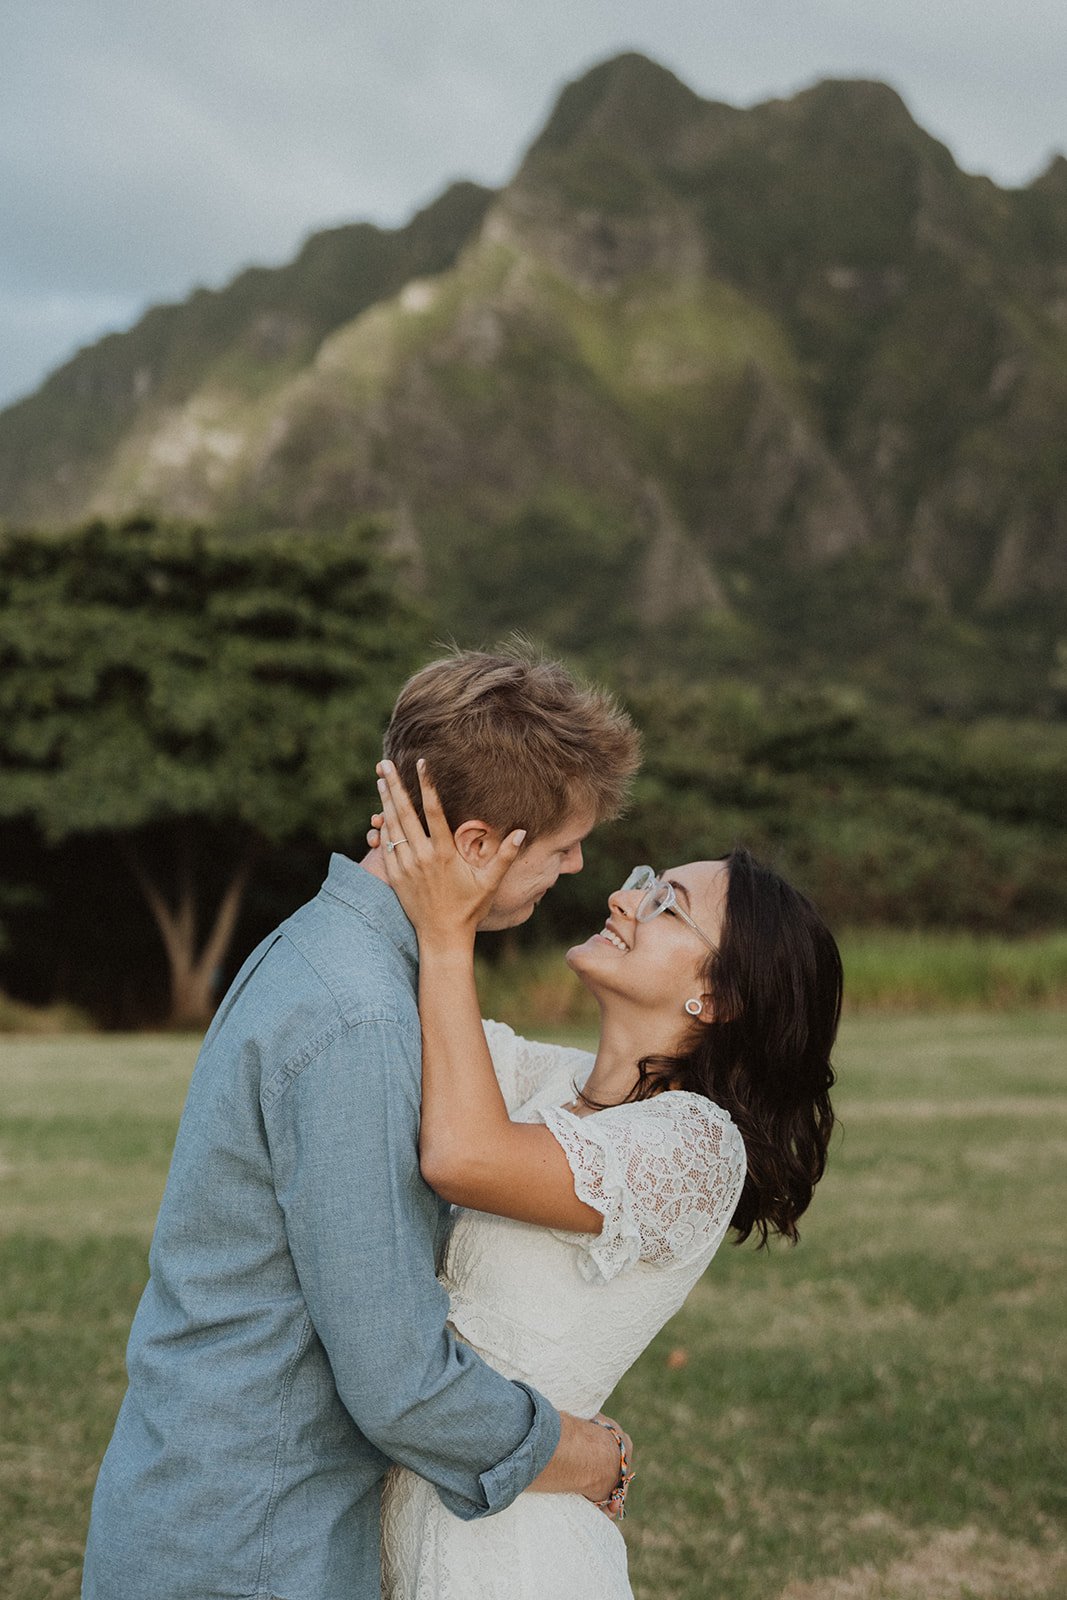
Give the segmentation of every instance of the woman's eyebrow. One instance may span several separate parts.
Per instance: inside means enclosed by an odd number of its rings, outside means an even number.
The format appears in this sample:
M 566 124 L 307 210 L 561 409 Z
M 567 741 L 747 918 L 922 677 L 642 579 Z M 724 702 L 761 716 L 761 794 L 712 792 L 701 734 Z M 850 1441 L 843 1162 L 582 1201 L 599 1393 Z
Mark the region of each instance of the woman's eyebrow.
M 688 892 L 684 885 L 677 880 L 669 879 L 666 880 L 680 897 L 684 899 L 687 909 L 690 905 L 690 897 Z

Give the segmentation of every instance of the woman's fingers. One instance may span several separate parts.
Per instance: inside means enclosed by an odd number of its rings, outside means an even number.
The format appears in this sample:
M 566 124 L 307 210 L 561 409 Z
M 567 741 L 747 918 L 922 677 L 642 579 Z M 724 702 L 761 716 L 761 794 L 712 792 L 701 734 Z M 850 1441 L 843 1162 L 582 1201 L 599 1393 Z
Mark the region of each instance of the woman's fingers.
M 453 835 L 436 790 L 427 770 L 425 761 L 419 757 L 416 767 L 424 811 L 431 840 L 440 845 L 452 842 Z M 526 835 L 526 830 L 519 830 L 503 840 L 492 860 L 481 870 L 485 880 L 494 886 L 499 883 L 518 855 Z
M 384 862 L 387 868 L 392 864 L 390 859 L 394 853 L 389 847 L 390 840 L 400 836 L 400 831 L 393 816 L 393 825 L 391 829 L 388 807 L 382 815 L 378 828 L 368 835 L 368 840 L 376 833 L 378 846 L 381 850 Z
M 407 846 L 414 849 L 420 839 L 426 838 L 416 819 L 406 822 L 403 816 L 390 777 L 386 774 L 378 779 L 378 788 L 381 795 L 384 821 L 380 830 L 383 844 L 394 843 L 399 847 L 401 841 L 406 841 Z
M 374 815 L 368 841 L 379 845 L 387 856 L 395 856 L 397 849 L 409 857 L 404 866 L 411 867 L 417 859 L 428 867 L 432 861 L 453 857 L 455 851 L 453 834 L 424 761 L 420 758 L 416 765 L 426 824 L 425 828 L 394 765 L 386 759 L 379 763 L 377 786 L 381 796 L 382 812 Z M 504 838 L 490 858 L 477 862 L 468 858 L 466 868 L 492 893 L 516 859 L 526 836 L 526 830 L 519 830 Z
M 383 806 L 392 837 L 398 840 L 402 838 L 414 847 L 426 840 L 426 833 L 395 767 L 392 762 L 384 761 L 379 766 L 380 777 L 377 785 L 383 798 Z
M 384 867 L 387 881 L 395 888 L 398 869 L 398 864 L 394 859 L 395 851 L 389 848 L 390 836 L 387 822 L 383 820 L 382 827 L 377 831 L 382 863 Z
M 526 835 L 526 830 L 519 830 L 507 836 L 501 843 L 497 851 L 484 870 L 484 877 L 487 887 L 495 890 L 518 856 Z

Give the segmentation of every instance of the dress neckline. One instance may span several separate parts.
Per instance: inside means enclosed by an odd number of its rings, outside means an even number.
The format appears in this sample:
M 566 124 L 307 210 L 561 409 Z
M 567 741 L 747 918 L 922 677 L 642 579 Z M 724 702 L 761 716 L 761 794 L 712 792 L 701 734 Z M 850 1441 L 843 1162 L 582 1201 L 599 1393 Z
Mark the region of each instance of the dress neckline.
M 679 1088 L 663 1090 L 654 1095 L 638 1101 L 628 1100 L 589 1110 L 571 1110 L 579 1102 L 573 1098 L 569 1101 L 539 1108 L 543 1110 L 553 1109 L 560 1110 L 577 1119 L 582 1120 L 626 1107 L 650 1105 L 670 1096 L 679 1095 L 698 1101 L 710 1106 L 728 1116 L 725 1110 L 707 1096 L 692 1090 Z

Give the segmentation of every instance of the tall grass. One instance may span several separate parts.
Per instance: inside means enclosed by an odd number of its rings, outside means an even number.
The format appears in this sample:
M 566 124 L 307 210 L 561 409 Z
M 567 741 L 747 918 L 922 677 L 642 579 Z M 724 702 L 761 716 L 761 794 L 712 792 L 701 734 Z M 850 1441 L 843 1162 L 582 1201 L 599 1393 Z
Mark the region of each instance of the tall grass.
M 92 1023 L 86 1014 L 72 1005 L 60 1002 L 44 1007 L 37 1007 L 13 999 L 0 991 L 0 1034 L 11 1033 L 39 1033 L 43 1034 L 84 1032 L 91 1029 Z
M 964 932 L 927 932 L 884 929 L 846 932 L 841 941 L 846 974 L 846 996 L 850 1009 L 936 1010 L 951 1009 L 1010 1009 L 1033 1006 L 1067 1006 L 1067 932 L 1052 933 L 1021 940 L 1007 940 Z
M 845 969 L 846 1008 L 851 1012 L 879 1011 L 1010 1010 L 1025 1007 L 1067 1007 L 1067 932 L 1041 935 L 1023 940 L 1009 940 L 964 932 L 931 932 L 884 929 L 848 930 L 839 938 Z M 506 1020 L 520 1029 L 587 1030 L 596 1028 L 596 1005 L 565 964 L 563 947 L 545 947 L 479 963 L 479 984 L 484 1014 Z

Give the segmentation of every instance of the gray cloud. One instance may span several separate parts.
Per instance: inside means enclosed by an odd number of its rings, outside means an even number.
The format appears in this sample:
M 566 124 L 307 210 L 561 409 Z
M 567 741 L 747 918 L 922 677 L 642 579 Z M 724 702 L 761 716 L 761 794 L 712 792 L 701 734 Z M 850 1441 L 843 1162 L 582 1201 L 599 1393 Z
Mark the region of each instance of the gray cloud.
M 1067 12 L 1060 1 L 900 0 L 894 8 L 857 7 L 854 0 L 662 0 L 541 0 L 537 7 L 501 7 L 498 0 L 411 0 L 392 8 L 362 0 L 196 0 L 162 8 L 126 0 L 39 0 L 8 9 L 0 28 L 0 404 L 29 389 L 75 346 L 130 320 L 148 303 L 182 295 L 197 283 L 220 284 L 249 261 L 281 262 L 313 228 L 361 216 L 395 224 L 457 175 L 504 182 L 564 81 L 605 56 L 630 47 L 652 54 L 704 95 L 743 104 L 794 90 L 820 76 L 879 76 L 901 90 L 920 123 L 947 142 L 962 165 L 1008 183 L 1027 182 L 1067 140 L 1061 65 L 1067 57 Z

